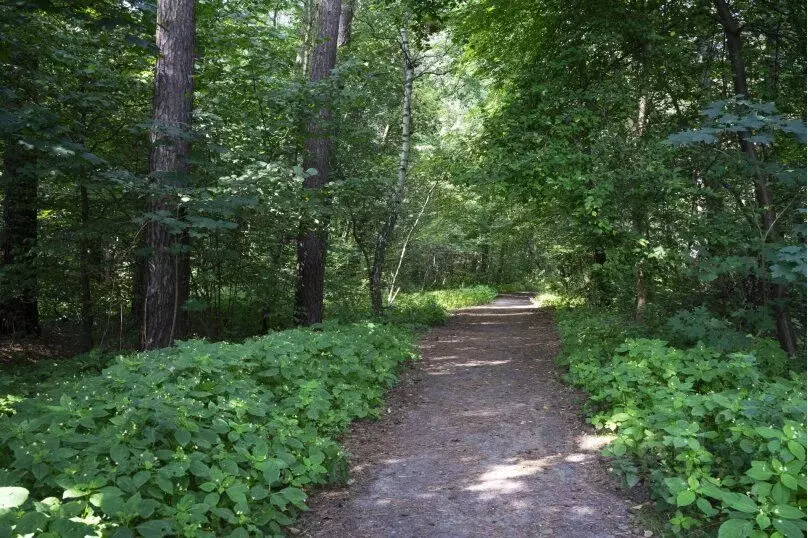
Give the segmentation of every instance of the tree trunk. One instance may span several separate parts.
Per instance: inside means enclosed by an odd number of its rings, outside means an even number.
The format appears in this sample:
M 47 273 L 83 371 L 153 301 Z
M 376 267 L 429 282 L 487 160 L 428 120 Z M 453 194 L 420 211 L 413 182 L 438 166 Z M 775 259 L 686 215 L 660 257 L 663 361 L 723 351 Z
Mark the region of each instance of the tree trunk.
M 397 174 L 397 180 L 390 198 L 387 217 L 377 237 L 374 253 L 372 268 L 370 272 L 370 286 L 371 304 L 374 315 L 381 316 L 383 308 L 381 279 L 385 261 L 387 245 L 394 231 L 401 205 L 404 196 L 411 140 L 411 102 L 414 72 L 409 52 L 407 29 L 403 26 L 400 30 L 401 39 L 400 43 L 404 66 L 404 81 L 401 149 Z
M 411 237 L 426 209 L 432 194 L 438 183 L 436 181 L 429 190 L 420 210 L 408 232 L 406 237 L 403 243 L 398 262 L 394 273 L 392 277 L 388 293 L 388 303 L 392 303 L 397 293 L 395 286 L 404 258 Z
M 327 236 L 327 220 L 323 214 L 318 218 L 306 214 L 301 221 L 297 242 L 297 255 L 298 273 L 295 302 L 295 324 L 308 325 L 322 322 L 323 314 L 325 263 Z M 303 186 L 308 192 L 308 198 L 316 200 L 321 197 L 321 190 L 328 182 L 332 140 L 328 133 L 332 115 L 329 103 L 324 103 L 307 127 L 304 155 L 304 169 L 313 168 L 318 172 L 305 178 Z M 310 65 L 310 83 L 314 85 L 329 77 L 336 61 L 337 41 L 342 0 L 322 0 L 317 43 L 312 55 Z
M 81 227 L 79 245 L 80 252 L 79 257 L 80 269 L 79 273 L 81 301 L 81 320 L 80 349 L 85 352 L 93 348 L 93 333 L 94 321 L 91 288 L 91 271 L 90 266 L 92 257 L 91 253 L 92 243 L 88 237 L 89 215 L 89 198 L 86 186 L 80 182 L 79 187 L 80 217 Z
M 150 211 L 180 221 L 184 215 L 181 204 L 174 190 L 181 186 L 190 170 L 189 162 L 191 117 L 193 94 L 194 32 L 194 0 L 158 0 L 156 45 L 159 52 L 156 69 L 153 119 L 154 123 L 151 134 L 150 179 L 160 193 L 152 199 Z M 187 246 L 179 233 L 165 222 L 153 220 L 146 225 L 146 242 L 152 253 L 148 263 L 145 303 L 143 342 L 144 349 L 153 349 L 171 345 L 176 337 L 180 336 L 180 310 L 187 298 Z
M 744 98 L 749 98 L 747 79 L 742 53 L 742 41 L 741 28 L 725 0 L 715 0 L 715 5 L 726 37 L 727 49 L 733 73 L 733 86 L 735 94 Z M 739 147 L 754 170 L 754 181 L 756 202 L 762 210 L 761 217 L 763 229 L 766 234 L 764 241 L 769 238 L 776 243 L 780 236 L 775 228 L 776 214 L 772 197 L 765 174 L 761 171 L 754 145 L 747 140 L 748 133 L 740 133 L 739 138 Z M 796 356 L 797 346 L 788 311 L 788 290 L 784 284 L 769 284 L 770 295 L 774 299 L 773 309 L 776 320 L 776 329 L 778 340 L 783 350 L 791 356 Z
M 37 334 L 39 330 L 38 303 L 38 280 L 35 254 L 32 249 L 37 241 L 37 196 L 38 178 L 36 172 L 36 157 L 33 151 L 25 150 L 14 137 L 5 140 L 2 181 L 3 195 L 3 224 L 0 236 L 0 249 L 2 256 L 0 271 L 0 334 L 22 333 L 27 334 Z
M 356 0 L 345 0 L 342 4 L 339 24 L 338 39 L 338 47 L 342 47 L 349 44 L 351 36 L 351 30 L 355 7 Z

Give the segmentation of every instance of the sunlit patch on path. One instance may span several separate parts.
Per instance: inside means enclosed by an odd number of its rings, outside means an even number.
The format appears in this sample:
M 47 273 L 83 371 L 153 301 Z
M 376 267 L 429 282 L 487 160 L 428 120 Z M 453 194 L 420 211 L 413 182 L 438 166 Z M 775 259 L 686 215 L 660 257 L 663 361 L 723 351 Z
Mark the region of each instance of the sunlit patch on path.
M 550 311 L 535 307 L 525 295 L 501 296 L 490 305 L 459 311 L 448 325 L 430 332 L 420 346 L 423 359 L 404 375 L 400 386 L 392 392 L 386 416 L 380 422 L 360 424 L 345 440 L 352 454 L 351 485 L 321 492 L 312 498 L 312 510 L 302 521 L 303 533 L 312 536 L 426 536 L 470 537 L 553 536 L 583 538 L 637 535 L 628 524 L 628 503 L 605 470 L 598 451 L 610 440 L 585 427 L 578 414 L 578 395 L 561 381 L 554 360 L 558 350 Z

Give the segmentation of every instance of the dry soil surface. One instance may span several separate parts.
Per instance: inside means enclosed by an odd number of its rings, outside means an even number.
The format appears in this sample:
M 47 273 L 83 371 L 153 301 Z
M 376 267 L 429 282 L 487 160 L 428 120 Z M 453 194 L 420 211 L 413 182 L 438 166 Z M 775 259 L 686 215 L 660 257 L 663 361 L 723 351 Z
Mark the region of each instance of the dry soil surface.
M 398 387 L 391 392 L 383 420 L 357 424 L 343 441 L 351 455 L 350 485 L 315 492 L 296 532 L 309 536 L 352 537 L 514 537 L 551 536 L 581 538 L 643 535 L 629 524 L 629 501 L 608 474 L 598 452 L 606 441 L 584 425 L 579 413 L 580 395 L 561 381 L 555 359 L 559 346 L 550 311 L 534 307 L 526 295 L 502 295 L 489 305 L 459 311 L 446 326 L 430 331 L 421 342 L 422 359 L 404 373 Z

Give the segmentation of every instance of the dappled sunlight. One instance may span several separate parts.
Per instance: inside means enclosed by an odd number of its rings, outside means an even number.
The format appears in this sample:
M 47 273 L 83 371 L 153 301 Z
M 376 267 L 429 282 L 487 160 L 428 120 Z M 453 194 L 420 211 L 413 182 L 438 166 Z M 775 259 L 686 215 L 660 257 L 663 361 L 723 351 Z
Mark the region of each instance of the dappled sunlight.
M 615 435 L 605 435 L 585 434 L 577 437 L 578 446 L 581 450 L 588 451 L 599 451 L 615 439 Z
M 513 463 L 499 464 L 492 466 L 477 478 L 476 483 L 465 488 L 465 490 L 478 493 L 481 500 L 493 499 L 502 494 L 510 494 L 525 490 L 527 486 L 522 479 L 545 471 L 558 459 L 556 455 L 535 460 L 518 460 Z
M 512 361 L 509 359 L 504 360 L 475 360 L 464 362 L 443 363 L 426 368 L 426 373 L 429 375 L 447 375 L 458 369 L 486 368 L 491 367 L 496 367 L 508 364 Z
M 470 311 L 465 311 L 456 315 L 459 317 L 480 317 L 495 316 L 499 317 L 512 316 L 529 316 L 534 314 L 536 310 L 532 309 L 526 310 L 522 312 L 502 312 L 488 313 L 481 309 L 480 310 Z
M 477 360 L 463 363 L 457 363 L 453 366 L 458 367 L 469 367 L 490 366 L 494 366 L 498 365 L 507 364 L 511 362 L 511 360 L 503 360 L 491 361 Z

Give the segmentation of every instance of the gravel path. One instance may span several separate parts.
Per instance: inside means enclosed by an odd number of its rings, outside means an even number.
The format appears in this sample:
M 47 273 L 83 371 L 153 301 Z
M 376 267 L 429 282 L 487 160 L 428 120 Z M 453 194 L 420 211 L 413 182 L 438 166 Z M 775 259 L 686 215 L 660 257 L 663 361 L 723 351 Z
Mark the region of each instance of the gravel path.
M 559 348 L 550 311 L 536 308 L 525 295 L 502 295 L 489 305 L 459 311 L 446 326 L 432 330 L 421 342 L 422 360 L 406 371 L 388 399 L 389 410 L 381 421 L 358 423 L 344 441 L 351 455 L 350 485 L 319 491 L 311 499 L 311 511 L 303 517 L 297 530 L 307 536 L 354 537 L 512 537 L 551 536 L 581 538 L 642 535 L 629 525 L 629 502 L 607 473 L 597 451 L 607 441 L 585 426 L 578 413 L 580 395 L 560 381 L 554 359 Z

